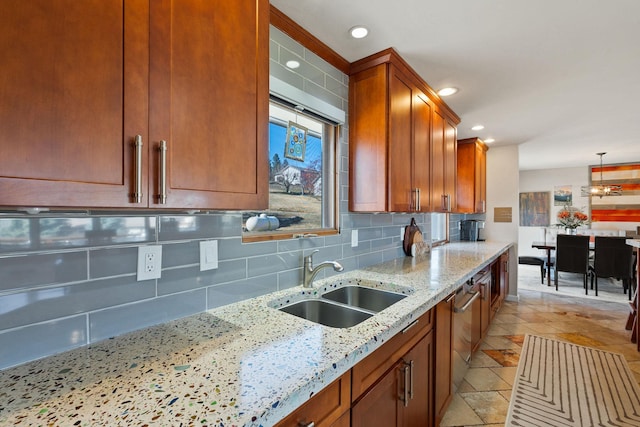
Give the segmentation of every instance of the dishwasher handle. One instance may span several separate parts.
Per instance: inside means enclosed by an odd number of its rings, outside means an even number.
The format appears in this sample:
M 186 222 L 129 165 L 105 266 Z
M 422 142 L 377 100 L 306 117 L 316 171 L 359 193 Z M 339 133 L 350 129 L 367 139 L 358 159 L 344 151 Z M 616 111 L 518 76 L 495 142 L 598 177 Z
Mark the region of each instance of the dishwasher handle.
M 463 306 L 459 307 L 454 307 L 454 313 L 464 313 L 481 294 L 479 293 L 481 292 L 474 291 L 476 292 L 468 292 L 467 295 L 472 295 L 472 296 Z

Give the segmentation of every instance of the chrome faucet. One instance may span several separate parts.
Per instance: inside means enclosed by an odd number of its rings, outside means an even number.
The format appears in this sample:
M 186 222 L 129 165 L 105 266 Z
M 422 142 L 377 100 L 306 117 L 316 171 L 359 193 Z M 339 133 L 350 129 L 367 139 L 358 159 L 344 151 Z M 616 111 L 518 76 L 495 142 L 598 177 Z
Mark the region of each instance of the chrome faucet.
M 313 280 L 320 270 L 324 268 L 331 267 L 337 272 L 341 272 L 344 269 L 342 265 L 336 261 L 326 261 L 321 263 L 314 267 L 312 258 L 315 253 L 320 250 L 314 250 L 309 256 L 304 257 L 303 280 L 303 288 L 311 288 Z

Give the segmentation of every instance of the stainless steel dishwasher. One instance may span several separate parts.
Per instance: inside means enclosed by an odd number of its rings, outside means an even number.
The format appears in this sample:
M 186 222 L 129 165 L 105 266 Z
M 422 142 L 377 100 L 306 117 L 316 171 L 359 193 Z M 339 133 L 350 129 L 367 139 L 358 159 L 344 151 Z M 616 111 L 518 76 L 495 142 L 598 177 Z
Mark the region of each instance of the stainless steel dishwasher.
M 455 393 L 463 380 L 471 362 L 472 342 L 473 302 L 482 295 L 473 289 L 473 281 L 469 280 L 456 291 L 454 303 L 453 326 L 453 392 Z

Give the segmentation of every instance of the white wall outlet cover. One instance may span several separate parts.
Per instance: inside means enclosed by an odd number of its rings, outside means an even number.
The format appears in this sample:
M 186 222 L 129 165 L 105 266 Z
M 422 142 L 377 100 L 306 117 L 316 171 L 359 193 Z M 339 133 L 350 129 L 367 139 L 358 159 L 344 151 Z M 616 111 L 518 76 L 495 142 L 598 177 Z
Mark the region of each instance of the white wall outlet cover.
M 200 271 L 210 270 L 218 268 L 218 240 L 213 240 L 209 241 L 200 241 Z
M 405 228 L 406 227 L 401 227 L 400 236 L 401 241 L 403 241 L 404 240 Z
M 162 253 L 162 245 L 153 245 L 151 246 L 142 246 L 138 248 L 137 279 L 137 281 L 156 279 L 161 277 Z
M 352 230 L 351 237 L 351 247 L 357 247 L 358 245 L 358 230 Z

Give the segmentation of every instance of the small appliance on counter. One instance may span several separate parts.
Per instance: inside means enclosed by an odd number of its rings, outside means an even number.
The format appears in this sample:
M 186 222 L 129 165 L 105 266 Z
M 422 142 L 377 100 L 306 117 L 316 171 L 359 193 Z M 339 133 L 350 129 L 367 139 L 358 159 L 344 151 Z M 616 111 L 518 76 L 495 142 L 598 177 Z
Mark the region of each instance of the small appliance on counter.
M 460 240 L 465 241 L 484 241 L 484 237 L 483 234 L 485 222 L 481 220 L 460 220 Z

